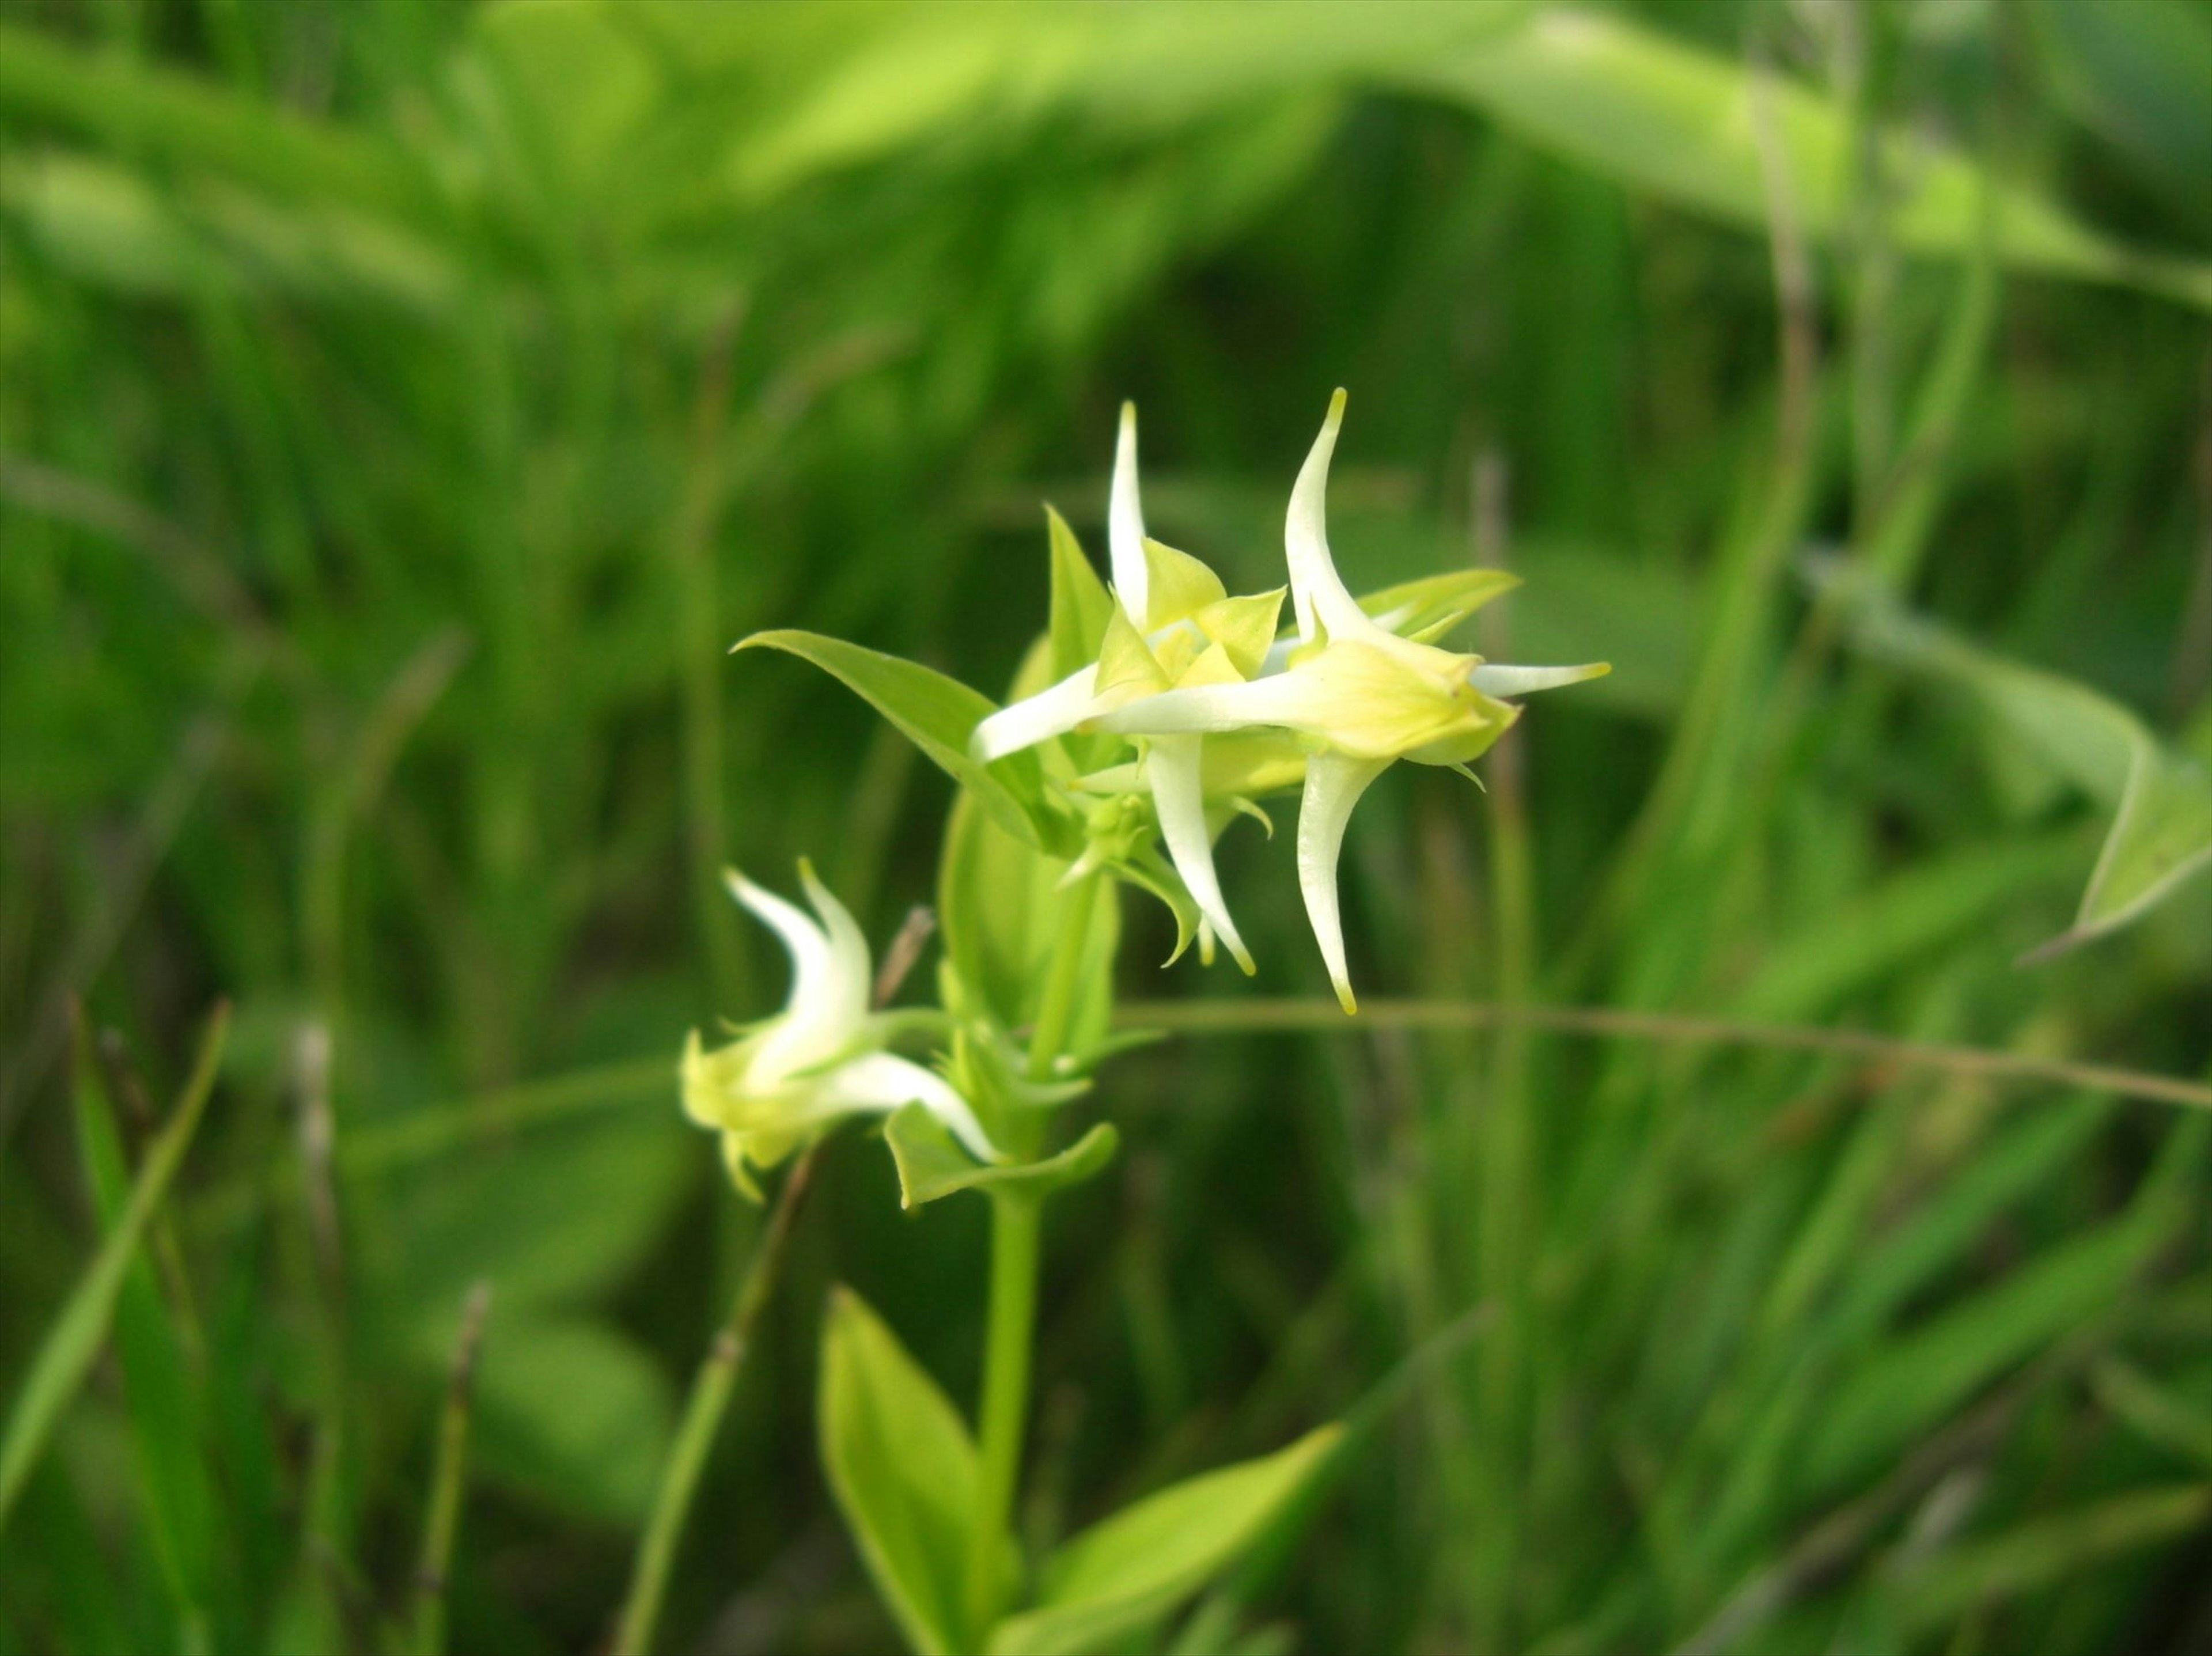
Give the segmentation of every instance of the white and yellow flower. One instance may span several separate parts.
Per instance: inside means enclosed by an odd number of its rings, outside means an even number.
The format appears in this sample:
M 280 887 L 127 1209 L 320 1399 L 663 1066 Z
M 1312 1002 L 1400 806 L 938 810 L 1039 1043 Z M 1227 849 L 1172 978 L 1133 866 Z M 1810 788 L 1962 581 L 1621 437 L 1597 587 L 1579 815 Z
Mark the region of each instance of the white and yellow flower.
M 1202 561 L 1146 536 L 1137 478 L 1135 408 L 1124 403 L 1109 494 L 1108 549 L 1115 604 L 1096 663 L 981 721 L 970 743 L 975 755 L 988 761 L 1096 723 L 1115 709 L 1173 688 L 1243 682 L 1261 670 L 1274 638 L 1283 591 L 1231 597 L 1217 574 Z M 1150 794 L 1167 853 L 1200 911 L 1202 950 L 1210 959 L 1212 937 L 1218 936 L 1247 974 L 1255 969 L 1220 891 L 1201 776 L 1200 740 L 1171 733 L 1152 739 L 1129 781 Z
M 708 1051 L 696 1031 L 690 1036 L 680 1067 L 684 1109 L 694 1122 L 720 1132 L 726 1163 L 739 1189 L 757 1198 L 752 1170 L 773 1168 L 817 1134 L 851 1114 L 888 1113 L 912 1102 L 921 1102 L 981 1161 L 1002 1161 L 967 1101 L 939 1074 L 884 1048 L 899 1020 L 870 1012 L 872 971 L 868 946 L 856 922 L 802 859 L 799 876 L 817 919 L 732 870 L 725 877 L 736 900 L 776 933 L 793 960 L 793 982 L 783 1011 L 751 1027 L 729 1045 Z
M 1310 919 L 1340 999 L 1347 1011 L 1354 1010 L 1341 929 L 1336 870 L 1346 823 L 1365 788 L 1396 759 L 1459 767 L 1486 751 L 1518 717 L 1519 708 L 1500 698 L 1578 682 L 1610 670 L 1605 664 L 1556 668 L 1503 666 L 1399 635 L 1365 612 L 1345 586 L 1334 567 L 1326 530 L 1326 481 L 1346 398 L 1340 389 L 1293 488 L 1285 521 L 1285 545 L 1297 636 L 1272 647 L 1257 673 L 1235 682 L 1185 683 L 1097 713 L 1090 727 L 1158 741 L 1272 728 L 1293 732 L 1309 748 L 1297 845 L 1301 884 Z

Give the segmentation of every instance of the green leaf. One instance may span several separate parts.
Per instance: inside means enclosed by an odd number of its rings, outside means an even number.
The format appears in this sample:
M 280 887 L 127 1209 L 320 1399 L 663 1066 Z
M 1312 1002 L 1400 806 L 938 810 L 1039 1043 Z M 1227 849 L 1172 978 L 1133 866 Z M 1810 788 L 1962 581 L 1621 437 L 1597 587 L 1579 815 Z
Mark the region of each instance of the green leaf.
M 417 1342 L 415 1355 L 442 1364 L 448 1346 L 443 1338 L 422 1344 L 417 1334 L 426 1318 L 443 1318 L 477 1280 L 495 1281 L 505 1314 L 586 1303 L 630 1277 L 662 1237 L 700 1168 L 700 1135 L 672 1108 L 665 1064 L 659 1107 L 559 1121 L 398 1173 L 352 1172 L 341 1154 L 344 1198 L 351 1210 L 372 1216 L 392 1242 L 365 1265 L 398 1331 Z
M 1905 1575 L 1898 1586 L 1899 1619 L 1908 1629 L 1932 1629 L 1995 1601 L 2057 1586 L 2097 1568 L 2106 1560 L 2183 1536 L 2212 1520 L 2212 1483 L 2136 1489 L 2078 1509 L 2032 1521 L 1999 1536 L 1942 1551 Z
M 1110 1162 L 1118 1144 L 1118 1132 L 1110 1123 L 1097 1123 L 1070 1148 L 1036 1162 L 997 1165 L 981 1164 L 968 1155 L 933 1113 L 921 1104 L 908 1104 L 890 1117 L 884 1132 L 900 1174 L 903 1206 L 908 1210 L 962 1190 L 998 1190 L 1040 1197 L 1095 1176 Z
M 1041 765 L 1034 752 L 1021 752 L 987 766 L 970 755 L 968 743 L 976 725 L 998 708 L 980 693 L 924 665 L 819 634 L 793 629 L 757 633 L 738 642 L 738 650 L 764 646 L 792 653 L 831 674 L 866 701 L 975 798 L 995 824 L 1017 839 L 1046 850 L 1069 833 L 1046 810 Z
M 185 1633 L 184 1644 L 205 1643 L 212 1637 L 216 1501 L 201 1445 L 201 1412 L 184 1349 L 148 1258 L 143 1253 L 131 1263 L 115 1305 L 114 1330 L 149 1538 Z M 124 1146 L 82 1022 L 77 1031 L 74 1097 L 81 1153 L 103 1232 L 112 1228 L 122 1217 L 130 1189 Z
M 483 1346 L 474 1407 L 472 1458 L 484 1477 L 588 1520 L 629 1527 L 641 1520 L 653 1494 L 655 1475 L 673 1435 L 674 1404 L 665 1374 L 648 1351 L 629 1335 L 598 1320 L 538 1314 L 502 1319 L 496 1338 Z M 435 1321 L 423 1319 L 418 1335 L 423 1378 L 442 1374 L 454 1333 L 456 1307 Z
M 182 1162 L 212 1091 L 229 1021 L 228 1006 L 218 1009 L 202 1042 L 195 1066 L 170 1119 L 150 1146 L 130 1198 L 31 1364 L 0 1445 L 0 1530 L 12 1510 L 66 1407 L 77 1392 L 106 1338 L 114 1308 L 145 1230 Z
M 1730 58 L 1680 43 L 1613 15 L 1560 6 L 1538 12 L 1519 28 L 1455 51 L 1433 52 L 1394 76 L 1401 82 L 1475 106 L 1524 140 L 1632 186 L 1743 226 L 1763 226 L 1768 217 L 1751 72 Z M 2212 310 L 2212 269 L 2182 259 L 2143 253 L 2112 242 L 2031 189 L 1992 179 L 1972 161 L 1917 133 L 1884 133 L 1884 173 L 1894 184 L 1887 230 L 1903 250 L 1964 258 L 1990 234 L 2010 268 L 2137 288 Z M 1799 221 L 1814 237 L 1838 238 L 1850 232 L 1853 143 L 1850 114 L 1842 104 L 1778 75 L 1771 84 L 1771 124 Z
M 1055 508 L 1047 506 L 1050 567 L 1049 627 L 1051 670 L 1048 682 L 1055 682 L 1095 663 L 1115 604 L 1070 527 Z
M 2130 1212 L 2051 1247 L 2011 1275 L 1881 1346 L 1835 1388 L 1819 1435 L 1808 1446 L 1801 1467 L 1808 1487 L 1824 1489 L 1841 1483 L 1926 1431 L 1990 1382 L 2110 1307 L 2174 1229 L 2180 1214 L 2162 1197 L 2153 1176 L 2140 1191 Z
M 2132 0 L 2117 6 L 2107 0 L 2032 0 L 2027 9 L 2057 100 L 2086 125 L 2122 149 L 2148 174 L 2185 192 L 2180 198 L 2203 210 L 2203 182 L 2212 168 L 2212 21 L 2201 5 L 2181 0 Z
M 1095 1650 L 1169 1612 L 1196 1592 L 1258 1539 L 1298 1494 L 1337 1444 L 1342 1429 L 1331 1424 L 1268 1457 L 1200 1476 L 1145 1499 L 1073 1538 L 1055 1553 L 1046 1566 L 1036 1605 L 1000 1623 L 988 1643 L 994 1656 L 1073 1656 Z
M 184 169 L 206 168 L 294 200 L 337 200 L 363 209 L 404 217 L 432 217 L 437 195 L 415 160 L 391 141 L 297 115 L 278 101 L 239 94 L 202 76 L 149 65 L 132 54 L 79 50 L 46 32 L 0 23 L 0 109 L 99 137 L 127 152 Z
M 1035 1021 L 1054 941 L 1069 921 L 1077 901 L 1091 901 L 1082 996 L 1071 1030 L 1070 1051 L 1080 1054 L 1105 1038 L 1110 1015 L 1112 965 L 1119 936 L 1119 907 L 1110 882 L 1093 882 L 1079 891 L 1060 887 L 1069 860 L 1036 849 L 1033 842 L 1006 833 L 963 794 L 950 814 L 940 865 L 938 901 L 946 955 L 1003 1029 L 1018 1029 Z
M 1905 611 L 1873 587 L 1850 594 L 1856 639 L 1870 652 L 1910 668 L 1944 676 L 1972 694 L 2014 743 L 2115 812 L 2072 928 L 2045 948 L 2047 954 L 2103 936 L 2140 917 L 2212 863 L 2212 776 L 2184 754 L 2160 743 L 2130 710 L 2075 681 L 2004 660 Z
M 1393 631 L 1428 642 L 1443 636 L 1492 600 L 1522 585 L 1521 577 L 1496 568 L 1469 567 L 1403 582 L 1359 597 L 1360 609 L 1371 616 L 1394 616 Z
M 945 1656 L 964 1646 L 962 1606 L 968 1530 L 981 1479 L 977 1454 L 965 1423 L 939 1388 L 859 1296 L 842 1287 L 832 1294 L 824 1334 L 818 1408 L 823 1456 L 833 1491 L 869 1571 L 910 1644 L 925 1656 Z

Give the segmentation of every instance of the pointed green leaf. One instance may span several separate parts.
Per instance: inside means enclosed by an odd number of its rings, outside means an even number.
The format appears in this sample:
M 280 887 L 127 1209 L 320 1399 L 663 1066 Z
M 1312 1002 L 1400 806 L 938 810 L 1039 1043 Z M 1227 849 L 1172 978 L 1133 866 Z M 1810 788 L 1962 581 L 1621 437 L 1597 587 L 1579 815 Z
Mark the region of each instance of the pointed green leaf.
M 968 1528 L 981 1477 L 977 1453 L 964 1422 L 934 1381 L 906 1352 L 888 1326 L 855 1295 L 842 1287 L 832 1294 L 824 1333 L 818 1410 L 823 1459 L 834 1493 L 867 1568 L 910 1644 L 926 1656 L 944 1656 L 963 1646 L 961 1606 Z
M 796 629 L 755 633 L 734 648 L 770 647 L 798 656 L 836 677 L 872 706 L 974 797 L 996 823 L 1019 840 L 1044 847 L 1049 835 L 1066 832 L 1046 810 L 1041 766 L 1034 752 L 1016 753 L 988 767 L 970 755 L 968 743 L 977 724 L 998 708 L 977 691 L 923 665 L 830 637 Z
M 1857 639 L 1866 648 L 1905 665 L 1944 676 L 1972 694 L 2002 728 L 2003 736 L 2115 812 L 2072 928 L 2045 948 L 2053 951 L 2105 935 L 2137 918 L 2212 864 L 2212 776 L 2188 756 L 2158 742 L 2130 710 L 2075 681 L 2006 661 L 1905 611 L 1870 588 L 1850 595 Z
M 1261 1537 L 1328 1458 L 1342 1434 L 1335 1425 L 1319 1429 L 1272 1456 L 1208 1473 L 1148 1497 L 1069 1541 L 1048 1562 L 1036 1605 L 1000 1623 L 988 1641 L 993 1656 L 1080 1656 L 1168 1613 L 1202 1588 Z
M 902 1189 L 902 1205 L 909 1210 L 963 1190 L 994 1190 L 1041 1196 L 1095 1176 L 1112 1160 L 1119 1135 L 1112 1125 L 1099 1122 L 1068 1149 L 1036 1162 L 997 1165 L 981 1164 L 966 1153 L 933 1113 L 920 1104 L 909 1104 L 891 1115 L 884 1132 L 897 1166 Z
M 1051 675 L 1047 682 L 1054 682 L 1095 662 L 1115 604 L 1069 525 L 1055 509 L 1047 506 L 1050 567 L 1049 626 Z
M 150 1147 L 127 1202 L 31 1364 L 0 1444 L 0 1529 L 22 1491 L 63 1413 L 82 1383 L 107 1335 L 115 1305 L 143 1234 L 185 1156 L 211 1095 L 229 1021 L 227 1007 L 212 1019 L 191 1077 L 171 1117 Z
M 179 1337 L 145 1253 L 142 1252 L 127 1270 L 114 1313 L 114 1333 L 150 1539 L 182 1628 L 204 1643 L 213 1626 L 216 1502 L 201 1446 L 201 1413 Z M 77 1031 L 74 1098 L 81 1154 L 102 1230 L 112 1228 L 122 1216 L 129 1193 L 129 1170 L 124 1143 L 82 1022 Z
M 1496 568 L 1468 567 L 1400 583 L 1359 597 L 1360 609 L 1402 635 L 1429 642 L 1442 637 L 1488 603 L 1522 585 L 1519 576 Z

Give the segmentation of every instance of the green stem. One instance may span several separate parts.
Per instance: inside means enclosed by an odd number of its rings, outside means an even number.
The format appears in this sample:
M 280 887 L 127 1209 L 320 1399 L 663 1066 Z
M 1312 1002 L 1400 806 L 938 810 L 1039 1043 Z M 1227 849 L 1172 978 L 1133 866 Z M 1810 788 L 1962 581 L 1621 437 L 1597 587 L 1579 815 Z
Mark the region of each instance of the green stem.
M 482 1281 L 472 1289 L 465 1306 L 441 1420 L 432 1489 L 416 1576 L 416 1604 L 412 1649 L 415 1656 L 444 1656 L 447 1589 L 464 1492 L 464 1476 L 471 1419 L 474 1378 L 484 1320 L 489 1307 L 490 1283 Z
M 613 1656 L 644 1656 L 649 1651 L 669 1576 L 700 1478 L 756 1328 L 773 1291 L 797 1215 L 811 1180 L 816 1153 L 810 1146 L 785 1180 L 763 1237 L 749 1265 L 728 1317 L 699 1369 L 645 1530 L 642 1534 L 613 1644 Z
M 1003 1608 L 1003 1559 L 1019 1471 L 1027 1413 L 1041 1252 L 1042 1200 L 1032 1194 L 993 1192 L 993 1253 L 983 1386 L 980 1411 L 981 1476 L 967 1557 L 966 1604 L 970 1633 L 978 1647 Z M 1051 1080 L 1072 1029 L 1090 925 L 1098 900 L 1098 876 L 1091 875 L 1075 886 L 1050 959 L 1027 1058 L 1030 1080 Z
M 970 1631 L 977 1647 L 1002 1609 L 1003 1562 L 1024 1435 L 1039 1271 L 1042 1203 L 1033 1196 L 993 1193 L 993 1251 L 984 1386 L 981 1410 L 981 1471 L 968 1559 L 967 1601 Z

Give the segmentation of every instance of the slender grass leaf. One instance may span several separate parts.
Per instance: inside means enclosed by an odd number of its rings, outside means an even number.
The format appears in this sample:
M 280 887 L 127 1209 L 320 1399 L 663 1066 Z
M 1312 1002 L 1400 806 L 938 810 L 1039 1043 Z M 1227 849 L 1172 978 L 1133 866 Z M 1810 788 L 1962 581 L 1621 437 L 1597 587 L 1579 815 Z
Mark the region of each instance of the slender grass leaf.
M 183 1162 L 213 1089 L 229 1021 L 228 1008 L 222 1005 L 211 1020 L 191 1072 L 169 1120 L 150 1146 L 130 1197 L 28 1369 L 0 1446 L 0 1529 L 3 1527 L 63 1413 L 82 1384 L 109 1332 L 114 1307 L 144 1232 Z
M 945 1656 L 966 1646 L 962 1609 L 968 1529 L 981 1478 L 977 1453 L 963 1421 L 935 1383 L 905 1351 L 894 1334 L 857 1295 L 842 1287 L 833 1294 L 824 1332 L 818 1409 L 823 1456 L 835 1495 L 868 1569 L 908 1641 L 924 1656 Z
M 1255 1542 L 1296 1497 L 1337 1445 L 1342 1429 L 1322 1427 L 1273 1455 L 1200 1476 L 1144 1499 L 1067 1542 L 1047 1562 L 1036 1605 L 1000 1623 L 988 1643 L 994 1656 L 1073 1656 L 1111 1646 L 1128 1633 L 1167 1614 L 1197 1592 Z
M 1941 1625 L 1982 1604 L 2057 1586 L 2116 1556 L 2178 1538 L 2212 1522 L 2212 1483 L 2138 1489 L 2070 1512 L 2020 1526 L 2004 1535 L 1956 1547 L 1912 1571 L 1898 1586 L 1899 1619 L 1908 1629 L 1923 1629 Z
M 200 1414 L 178 1330 L 173 1326 L 147 1253 L 134 1258 L 117 1297 L 113 1323 L 150 1539 L 188 1647 L 206 1645 L 212 1638 L 216 1502 L 201 1447 Z M 122 1141 L 82 1022 L 76 1040 L 74 1098 L 81 1152 L 103 1233 L 118 1223 L 129 1198 L 129 1170 Z
M 2100 1404 L 2144 1438 L 2195 1463 L 2199 1469 L 2212 1474 L 2212 1414 L 2130 1364 L 2109 1357 L 2097 1365 L 2091 1375 L 2092 1389 Z
M 2127 1212 L 2103 1225 L 2053 1245 L 2010 1275 L 1870 1353 L 1862 1365 L 1837 1385 L 1832 1400 L 1801 1465 L 1807 1487 L 1828 1488 L 1929 1429 L 1987 1384 L 2112 1307 L 2145 1265 L 2190 1215 L 2185 1182 L 2202 1162 L 2207 1123 L 2192 1119 L 2170 1133 L 2158 1161 L 2139 1186 Z
M 422 212 L 433 199 L 421 171 L 403 150 L 358 131 L 310 121 L 270 102 L 241 95 L 195 75 L 148 65 L 131 57 L 81 51 L 40 30 L 0 22 L 0 109 L 60 124 L 169 165 L 209 170 L 283 197 L 338 201 L 381 214 L 411 215 Z
M 1537 13 L 1520 27 L 1455 52 L 1437 52 L 1400 76 L 1406 83 L 1477 107 L 1521 137 L 1632 186 L 1741 225 L 1765 225 L 1768 210 L 1750 72 L 1740 64 L 1610 15 L 1559 6 Z M 1984 212 L 2004 262 L 2021 270 L 2136 287 L 2212 310 L 2212 267 L 2128 249 L 2093 231 L 2029 188 L 1992 180 L 1971 160 L 1935 142 L 1893 131 L 1883 136 L 1886 174 L 1897 182 L 1886 232 L 1904 251 L 1954 258 L 1970 257 L 1983 237 Z M 1846 234 L 1851 221 L 1851 120 L 1842 105 L 1778 77 L 1773 89 L 1773 128 L 1788 170 L 1795 209 L 1806 232 L 1826 240 Z

